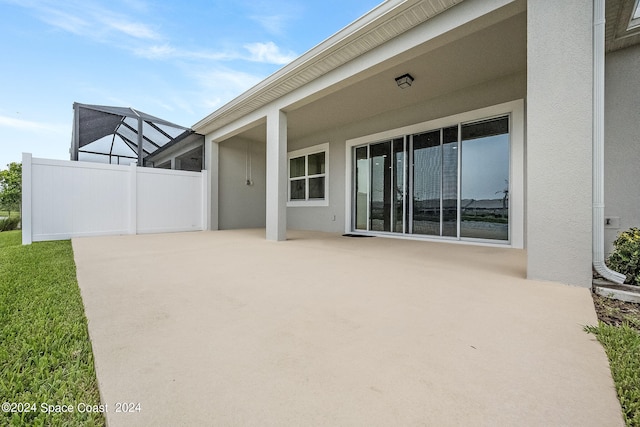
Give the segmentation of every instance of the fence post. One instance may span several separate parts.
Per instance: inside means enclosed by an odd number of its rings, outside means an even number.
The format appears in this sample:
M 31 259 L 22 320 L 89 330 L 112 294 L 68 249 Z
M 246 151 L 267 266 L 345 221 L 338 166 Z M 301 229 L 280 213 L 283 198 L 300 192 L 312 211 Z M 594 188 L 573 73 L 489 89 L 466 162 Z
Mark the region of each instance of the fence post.
M 130 194 L 129 207 L 129 234 L 137 234 L 137 163 L 130 163 L 130 175 L 129 190 Z
M 201 230 L 204 231 L 208 229 L 207 223 L 208 201 L 208 174 L 207 170 L 201 170 L 201 190 L 202 188 L 201 197 L 201 204 L 202 202 L 201 209 L 202 216 L 201 223 Z
M 22 216 L 21 220 L 22 236 L 22 244 L 27 245 L 32 243 L 32 153 L 22 153 Z

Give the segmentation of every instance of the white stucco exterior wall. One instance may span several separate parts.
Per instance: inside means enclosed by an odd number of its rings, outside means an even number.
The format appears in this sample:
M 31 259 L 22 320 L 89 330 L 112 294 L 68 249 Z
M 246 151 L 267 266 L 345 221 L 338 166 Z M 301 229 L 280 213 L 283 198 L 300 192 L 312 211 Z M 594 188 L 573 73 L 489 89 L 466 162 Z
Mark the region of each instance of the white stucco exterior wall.
M 293 229 L 316 230 L 330 232 L 345 232 L 345 222 L 351 219 L 345 217 L 345 192 L 351 192 L 350 188 L 345 188 L 345 148 L 346 140 L 419 123 L 523 98 L 526 94 L 526 78 L 524 72 L 507 76 L 472 87 L 461 88 L 456 92 L 415 105 L 387 113 L 364 121 L 330 129 L 298 140 L 289 141 L 289 151 L 300 149 L 326 142 L 330 142 L 330 198 L 328 207 L 288 207 L 287 212 L 287 220 L 288 228 Z
M 220 229 L 257 228 L 265 227 L 266 185 L 266 144 L 251 141 L 236 137 L 219 144 L 219 180 L 218 185 L 219 203 L 217 207 L 217 211 Z M 247 178 L 252 182 L 247 186 Z
M 615 223 L 611 228 L 605 227 L 605 255 L 610 254 L 613 249 L 612 243 L 618 233 L 632 227 L 640 227 L 640 186 L 636 185 L 640 168 L 640 111 L 637 104 L 640 99 L 640 46 L 637 45 L 608 54 L 606 58 L 605 73 L 605 217 L 619 218 L 619 227 Z
M 580 0 L 565 0 L 561 2 L 528 1 L 527 18 L 527 71 L 527 228 L 528 278 L 557 281 L 582 286 L 591 286 L 592 167 L 592 6 Z

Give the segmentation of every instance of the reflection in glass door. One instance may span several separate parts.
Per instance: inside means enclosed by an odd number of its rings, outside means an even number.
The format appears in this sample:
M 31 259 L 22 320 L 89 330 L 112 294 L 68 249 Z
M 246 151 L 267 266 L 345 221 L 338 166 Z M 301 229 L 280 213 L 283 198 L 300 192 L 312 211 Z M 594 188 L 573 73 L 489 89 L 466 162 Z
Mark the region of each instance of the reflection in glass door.
M 461 124 L 382 142 L 378 142 L 354 148 L 354 229 L 358 230 L 462 238 L 484 239 L 509 241 L 509 117 L 505 117 Z
M 406 210 L 405 202 L 406 184 L 406 167 L 405 156 L 406 151 L 404 138 L 399 138 L 392 141 L 393 157 L 393 180 L 394 184 L 392 189 L 393 193 L 392 197 L 393 199 L 393 231 L 397 233 L 404 233 Z
M 370 161 L 371 174 L 370 181 L 371 185 L 370 206 L 370 224 L 369 229 L 373 231 L 391 231 L 391 210 L 392 202 L 391 185 L 392 181 L 391 176 L 391 141 L 380 143 L 370 145 Z
M 460 237 L 500 240 L 508 240 L 508 229 L 509 207 L 508 199 L 509 191 L 509 150 L 508 117 L 501 118 L 461 125 L 462 141 L 461 208 Z
M 412 186 L 412 222 L 410 230 L 413 234 L 440 235 L 441 209 L 442 150 L 441 145 L 440 130 L 412 135 L 412 167 L 413 173 Z
M 458 126 L 453 126 L 442 130 L 443 143 L 442 148 L 443 165 L 442 182 L 442 236 L 454 237 L 458 236 L 457 226 L 458 212 L 458 132 Z
M 360 230 L 368 230 L 368 223 L 369 211 L 368 207 L 369 203 L 369 161 L 368 146 L 364 146 L 362 147 L 357 147 L 355 151 L 355 159 L 356 163 L 355 168 L 355 229 Z

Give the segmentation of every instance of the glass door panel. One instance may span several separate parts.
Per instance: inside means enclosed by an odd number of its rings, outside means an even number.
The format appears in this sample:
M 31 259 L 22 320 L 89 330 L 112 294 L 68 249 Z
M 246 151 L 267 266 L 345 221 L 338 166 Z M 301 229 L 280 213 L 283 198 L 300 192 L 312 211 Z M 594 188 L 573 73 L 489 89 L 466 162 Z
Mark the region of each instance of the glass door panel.
M 405 180 L 406 173 L 405 170 L 405 157 L 406 159 L 404 138 L 399 138 L 394 140 L 393 141 L 393 178 L 394 184 L 392 189 L 393 193 L 393 231 L 399 233 L 404 233 L 405 211 Z
M 355 153 L 356 164 L 355 171 L 355 229 L 362 230 L 367 230 L 368 218 L 369 194 L 369 169 L 368 146 L 356 148 Z
M 458 195 L 458 126 L 454 126 L 443 129 L 443 172 L 442 177 L 443 181 L 442 186 L 442 236 L 457 237 Z
M 370 225 L 369 229 L 373 231 L 391 231 L 391 211 L 392 206 L 391 187 L 392 183 L 391 176 L 392 169 L 391 164 L 391 141 L 380 143 L 370 145 L 370 160 L 371 176 L 370 183 L 371 187 L 370 204 Z
M 463 125 L 461 129 L 462 135 L 461 160 L 461 208 L 460 237 L 466 237 L 484 239 L 509 240 L 508 230 L 509 206 L 508 198 L 509 186 L 509 125 L 507 117 L 494 119 Z
M 440 130 L 415 135 L 412 136 L 413 181 L 412 198 L 412 230 L 413 234 L 440 235 L 441 209 L 441 200 L 442 148 L 440 142 Z

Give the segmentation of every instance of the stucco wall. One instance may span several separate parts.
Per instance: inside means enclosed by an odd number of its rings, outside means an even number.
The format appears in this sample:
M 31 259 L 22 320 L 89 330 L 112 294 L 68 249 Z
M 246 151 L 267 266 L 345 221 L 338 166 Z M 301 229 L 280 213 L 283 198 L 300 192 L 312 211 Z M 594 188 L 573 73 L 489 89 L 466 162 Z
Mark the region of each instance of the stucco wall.
M 219 194 L 218 217 L 220 229 L 257 228 L 265 226 L 266 207 L 266 147 L 264 143 L 254 142 L 239 138 L 233 138 L 219 144 L 219 177 L 218 188 Z M 251 185 L 247 185 L 247 161 L 249 155 L 251 159 Z
M 583 0 L 564 0 L 560 2 L 528 2 L 527 37 L 528 70 L 527 79 L 527 244 L 528 263 L 527 276 L 532 279 L 550 280 L 589 287 L 591 281 L 592 169 L 592 9 Z
M 634 46 L 607 55 L 605 69 L 605 213 L 605 217 L 620 217 L 619 228 L 605 228 L 605 253 L 609 254 L 612 249 L 612 243 L 618 233 L 632 227 L 640 227 L 640 187 L 637 183 L 640 166 L 640 111 L 637 104 L 640 99 L 640 46 Z
M 297 140 L 289 141 L 289 151 L 329 142 L 330 148 L 329 207 L 288 207 L 287 212 L 287 227 L 293 229 L 303 229 L 342 233 L 345 229 L 345 191 L 351 191 L 345 188 L 345 150 L 346 140 L 417 123 L 423 122 L 514 100 L 524 98 L 526 93 L 526 77 L 524 73 L 507 76 L 469 88 L 462 88 L 458 91 L 417 105 L 391 112 L 360 122 L 341 127 L 331 129 Z

